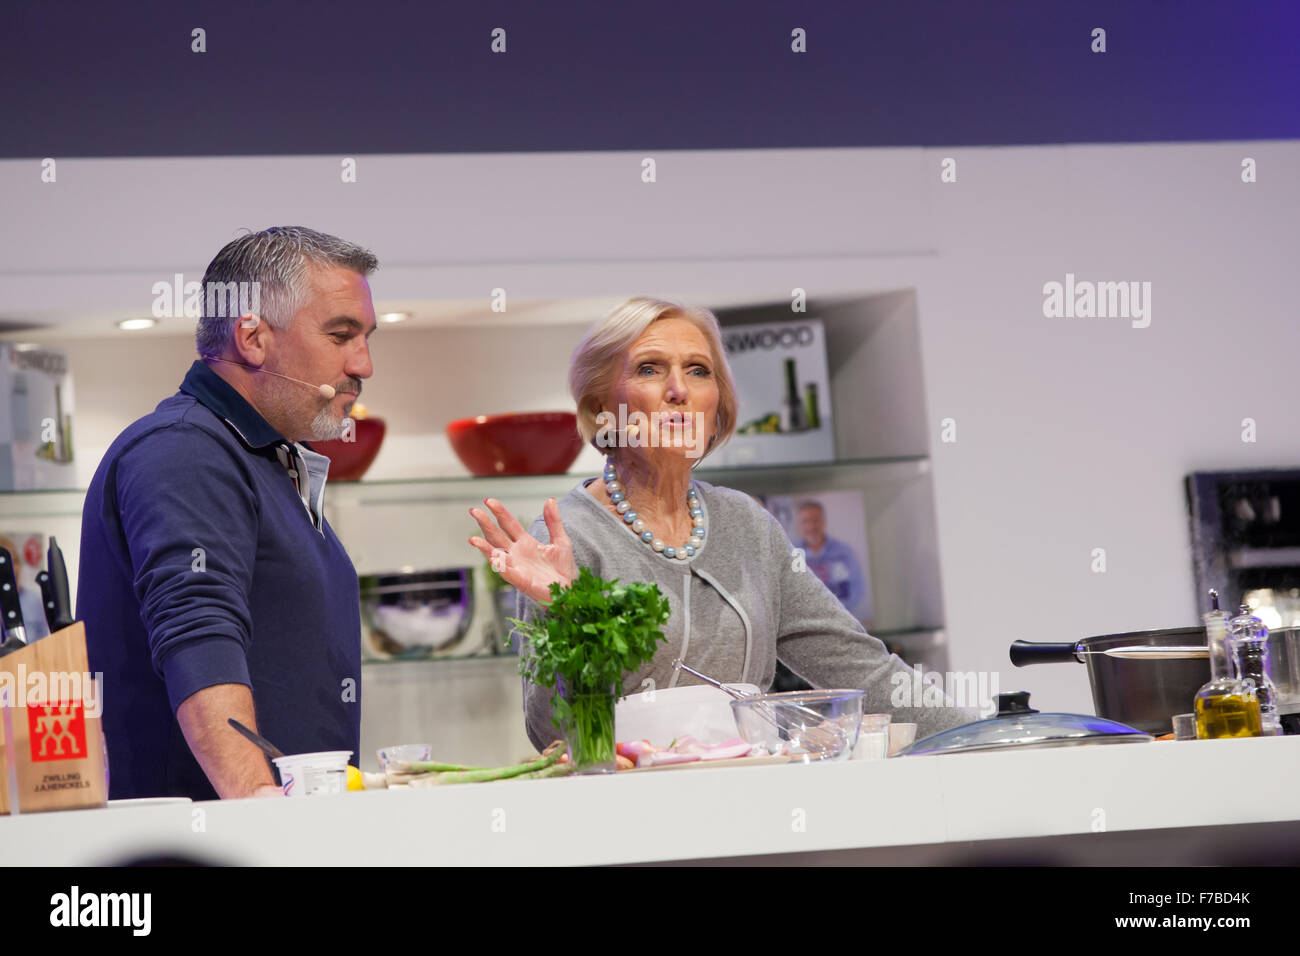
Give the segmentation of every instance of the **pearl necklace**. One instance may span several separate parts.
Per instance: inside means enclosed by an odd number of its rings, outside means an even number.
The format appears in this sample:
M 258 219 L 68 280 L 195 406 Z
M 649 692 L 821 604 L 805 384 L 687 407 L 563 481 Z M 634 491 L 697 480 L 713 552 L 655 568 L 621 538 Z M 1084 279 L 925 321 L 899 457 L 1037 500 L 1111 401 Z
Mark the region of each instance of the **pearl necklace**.
M 648 528 L 627 500 L 623 485 L 619 482 L 612 458 L 607 458 L 603 474 L 604 486 L 617 511 L 631 531 L 655 551 L 670 559 L 686 560 L 694 556 L 702 546 L 706 532 L 704 513 L 693 485 L 688 489 L 687 503 L 693 526 L 690 539 L 679 547 L 668 546 Z

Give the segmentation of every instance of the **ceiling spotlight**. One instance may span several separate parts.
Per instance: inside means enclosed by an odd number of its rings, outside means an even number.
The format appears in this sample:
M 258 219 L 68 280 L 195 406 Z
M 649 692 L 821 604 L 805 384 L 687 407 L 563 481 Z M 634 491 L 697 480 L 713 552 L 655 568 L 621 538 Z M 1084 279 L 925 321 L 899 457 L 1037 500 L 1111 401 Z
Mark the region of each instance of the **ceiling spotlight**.
M 121 320 L 116 323 L 118 328 L 122 330 L 129 331 L 141 330 L 153 327 L 157 324 L 157 320 L 153 318 L 144 317 L 146 318 L 134 318 Z
M 409 312 L 391 312 L 379 315 L 379 321 L 386 324 L 395 324 L 409 320 L 413 315 Z

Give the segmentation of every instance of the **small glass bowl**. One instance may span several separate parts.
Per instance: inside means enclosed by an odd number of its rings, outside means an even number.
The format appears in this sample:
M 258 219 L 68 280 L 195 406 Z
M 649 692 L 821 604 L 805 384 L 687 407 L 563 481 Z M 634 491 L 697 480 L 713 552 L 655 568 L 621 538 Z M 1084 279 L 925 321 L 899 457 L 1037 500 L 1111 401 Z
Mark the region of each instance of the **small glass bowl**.
M 432 761 L 432 743 L 426 743 L 422 744 L 408 744 L 391 746 L 377 751 L 380 772 L 386 772 L 388 763 L 395 760 L 408 761 Z

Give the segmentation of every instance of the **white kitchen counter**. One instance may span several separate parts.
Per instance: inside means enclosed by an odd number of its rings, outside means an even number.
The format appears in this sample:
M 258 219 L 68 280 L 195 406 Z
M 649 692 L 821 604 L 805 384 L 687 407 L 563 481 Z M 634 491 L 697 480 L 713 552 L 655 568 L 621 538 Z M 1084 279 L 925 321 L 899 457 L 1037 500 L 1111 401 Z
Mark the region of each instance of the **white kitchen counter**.
M 1127 831 L 1300 820 L 1300 737 L 1092 746 L 830 764 L 699 769 L 356 793 L 327 798 L 249 800 L 72 811 L 0 818 L 0 865 L 105 865 L 145 855 L 166 854 L 232 864 L 350 865 L 359 864 L 606 864 L 699 859 Z

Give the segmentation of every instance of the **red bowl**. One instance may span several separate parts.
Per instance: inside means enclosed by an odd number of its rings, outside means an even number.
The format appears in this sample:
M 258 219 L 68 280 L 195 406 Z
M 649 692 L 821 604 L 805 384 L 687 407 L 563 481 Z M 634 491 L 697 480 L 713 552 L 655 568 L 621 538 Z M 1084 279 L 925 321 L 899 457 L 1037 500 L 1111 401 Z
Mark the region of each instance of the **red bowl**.
M 355 421 L 353 441 L 335 440 L 310 442 L 311 446 L 315 451 L 328 457 L 331 463 L 328 477 L 330 481 L 355 481 L 360 479 L 372 464 L 380 449 L 386 430 L 383 419 L 369 417 Z
M 566 473 L 583 448 L 583 441 L 577 430 L 577 416 L 571 412 L 526 412 L 473 417 L 454 421 L 445 426 L 452 449 L 474 476 L 498 476 Z

